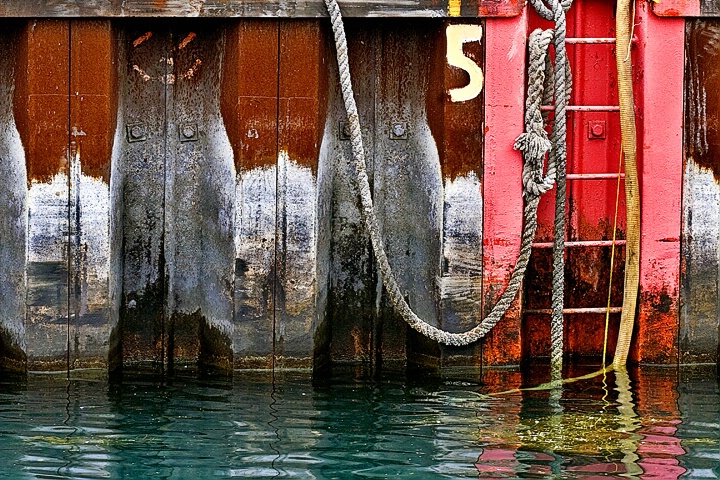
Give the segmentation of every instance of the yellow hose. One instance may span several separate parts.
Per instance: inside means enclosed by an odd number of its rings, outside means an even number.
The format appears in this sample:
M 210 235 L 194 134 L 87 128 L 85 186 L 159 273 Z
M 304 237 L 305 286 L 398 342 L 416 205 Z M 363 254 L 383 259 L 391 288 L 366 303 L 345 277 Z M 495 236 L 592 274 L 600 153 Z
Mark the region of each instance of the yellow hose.
M 623 305 L 621 320 L 613 365 L 617 369 L 626 364 L 631 342 L 637 302 L 639 279 L 640 241 L 640 198 L 636 157 L 636 133 L 632 76 L 632 62 L 630 56 L 631 28 L 634 21 L 630 14 L 631 0 L 618 0 L 616 16 L 616 62 L 617 66 L 622 145 L 622 151 L 625 161 L 625 185 L 627 218 L 626 247 L 626 258 Z

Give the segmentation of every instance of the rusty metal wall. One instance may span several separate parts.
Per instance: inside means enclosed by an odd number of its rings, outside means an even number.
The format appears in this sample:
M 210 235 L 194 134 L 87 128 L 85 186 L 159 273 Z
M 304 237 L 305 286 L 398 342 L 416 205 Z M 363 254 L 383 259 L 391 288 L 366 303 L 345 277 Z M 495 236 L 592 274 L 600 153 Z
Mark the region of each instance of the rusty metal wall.
M 390 262 L 412 308 L 426 321 L 453 331 L 465 330 L 478 321 L 481 309 L 482 221 L 482 96 L 463 104 L 453 105 L 447 98 L 447 90 L 465 85 L 463 74 L 446 67 L 445 21 L 362 21 L 348 22 L 351 65 L 368 157 L 368 167 L 377 210 Z M 354 186 L 349 137 L 343 130 L 346 123 L 337 81 L 333 81 L 327 139 L 332 173 L 330 224 L 330 280 L 328 318 L 330 324 L 329 357 L 335 363 L 359 363 L 374 371 L 382 361 L 384 369 L 411 366 L 436 366 L 450 362 L 460 349 L 442 349 L 409 330 L 395 313 L 382 291 L 369 242 L 361 222 L 359 200 Z M 482 65 L 483 53 L 480 44 L 468 45 L 467 55 Z M 478 345 L 462 351 L 462 362 L 476 364 L 480 355 L 472 356 Z
M 608 174 L 606 179 L 569 179 L 567 185 L 566 241 L 607 241 L 612 239 L 620 154 L 620 130 L 619 113 L 605 107 L 604 111 L 568 111 L 568 149 L 567 174 Z M 552 288 L 552 250 L 548 244 L 553 241 L 555 190 L 542 198 L 538 212 L 539 226 L 536 242 L 545 244 L 534 249 L 526 278 L 524 304 L 523 350 L 526 360 L 550 355 L 550 307 Z M 578 106 L 609 107 L 618 105 L 614 44 L 593 42 L 588 44 L 577 43 L 568 45 L 568 54 L 573 74 L 573 88 L 570 104 Z M 567 247 L 565 269 L 565 308 L 605 308 L 608 301 L 611 247 L 605 246 L 580 246 Z M 605 313 L 573 313 L 565 315 L 565 355 L 572 357 L 597 357 L 602 355 L 605 320 Z M 610 38 L 614 36 L 614 5 L 598 1 L 574 2 L 568 13 L 568 38 Z M 622 305 L 624 248 L 618 245 L 614 264 L 611 306 Z M 621 183 L 618 211 L 617 240 L 624 240 L 625 220 L 625 192 Z M 613 352 L 619 323 L 619 313 L 613 313 L 610 320 L 609 351 Z M 548 23 L 531 13 L 529 31 L 538 26 L 549 27 Z

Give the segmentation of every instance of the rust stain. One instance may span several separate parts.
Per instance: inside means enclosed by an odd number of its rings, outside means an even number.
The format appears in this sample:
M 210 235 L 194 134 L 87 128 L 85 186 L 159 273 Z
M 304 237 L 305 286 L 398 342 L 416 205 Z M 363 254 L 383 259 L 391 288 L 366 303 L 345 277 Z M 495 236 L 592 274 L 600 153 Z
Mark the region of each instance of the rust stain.
M 141 67 L 140 67 L 136 64 L 133 65 L 133 70 L 137 72 L 143 79 L 146 82 L 152 79 L 151 78 Z
M 685 104 L 685 153 L 687 158 L 691 158 L 699 166 L 712 172 L 716 182 L 720 182 L 720 109 L 716 106 L 720 105 L 720 77 L 717 66 L 720 61 L 720 24 L 713 20 L 696 19 L 688 21 L 687 38 L 688 51 L 687 56 Z
M 468 82 L 468 74 L 461 69 L 450 67 L 447 60 L 447 42 L 445 31 L 450 22 L 446 20 L 434 33 L 434 39 L 429 49 L 431 54 L 427 56 L 430 71 L 426 103 L 429 124 L 438 148 L 443 177 L 452 180 L 473 171 L 479 174 L 481 170 L 481 163 L 484 140 L 483 124 L 484 88 L 476 98 L 469 101 L 452 103 L 447 94 L 449 90 L 465 86 Z M 471 42 L 464 45 L 463 50 L 466 56 L 484 68 L 484 55 L 481 43 Z M 462 23 L 456 20 L 452 24 Z M 473 23 L 481 22 L 476 19 Z
M 637 332 L 631 353 L 632 361 L 639 363 L 664 364 L 673 364 L 678 362 L 678 354 L 679 306 L 677 302 L 673 300 L 678 295 L 672 295 L 663 287 L 653 291 L 646 290 L 640 293 L 640 305 L 651 307 L 639 309 Z
M 152 31 L 148 31 L 143 35 L 139 37 L 133 41 L 133 47 L 137 47 L 144 42 L 148 40 L 152 37 L 153 33 Z
M 278 157 L 277 140 L 277 110 L 278 84 L 277 80 L 279 23 L 275 20 L 248 20 L 232 25 L 228 30 L 225 46 L 222 78 L 221 99 L 221 112 L 233 150 L 237 173 L 255 168 L 275 166 Z
M 192 32 L 191 32 L 179 43 L 178 48 L 181 50 L 185 48 L 191 42 L 196 38 L 196 33 Z
M 193 65 L 184 73 L 180 75 L 180 78 L 185 79 L 192 79 L 195 75 L 202 64 L 202 62 L 200 59 L 196 59 Z
M 517 295 L 513 301 L 500 322 L 490 332 L 483 341 L 482 348 L 482 364 L 495 366 L 516 365 L 520 363 L 522 358 L 521 303 L 521 295 Z M 490 292 L 485 299 L 485 315 L 489 312 L 499 297 L 495 292 Z
M 33 181 L 44 182 L 50 180 L 54 175 L 67 171 L 68 133 L 70 129 L 68 124 L 69 34 L 70 22 L 66 20 L 34 20 L 27 23 L 19 43 L 18 65 L 16 69 L 18 82 L 14 97 L 14 114 L 26 156 L 28 187 Z
M 116 40 L 109 20 L 76 20 L 70 21 L 38 20 L 28 24 L 20 42 L 18 85 L 15 92 L 14 107 L 20 135 L 25 149 L 29 184 L 35 181 L 43 182 L 67 170 L 70 143 L 83 150 L 83 173 L 109 181 L 109 165 L 117 111 Z M 71 42 L 70 29 L 73 33 Z
M 316 176 L 319 156 L 320 143 L 324 131 L 327 106 L 328 79 L 326 66 L 329 56 L 326 45 L 325 30 L 319 20 L 301 20 L 280 23 L 280 70 L 278 126 L 279 133 L 278 144 L 280 150 L 287 151 L 290 159 L 302 166 L 309 167 Z
M 504 17 L 512 17 L 520 14 L 525 5 L 525 1 L 521 0 L 514 0 L 499 2 L 496 0 L 479 0 L 477 3 L 477 15 L 481 17 L 489 16 Z
M 79 133 L 72 138 L 78 149 L 82 148 L 82 170 L 85 175 L 103 179 L 109 185 L 111 160 L 117 114 L 117 35 L 109 20 L 74 20 L 71 25 L 72 32 L 71 59 L 71 88 L 70 109 L 71 131 Z

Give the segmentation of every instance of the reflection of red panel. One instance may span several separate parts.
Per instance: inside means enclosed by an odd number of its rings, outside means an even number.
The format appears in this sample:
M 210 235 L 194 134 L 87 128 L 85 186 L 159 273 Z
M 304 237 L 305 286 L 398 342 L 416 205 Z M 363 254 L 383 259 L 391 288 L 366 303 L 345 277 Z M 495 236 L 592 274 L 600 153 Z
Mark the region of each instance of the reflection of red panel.
M 648 370 L 637 370 L 635 384 L 636 398 L 636 409 L 640 418 L 651 418 L 656 420 L 651 424 L 643 426 L 636 432 L 643 437 L 638 444 L 637 454 L 640 458 L 638 464 L 645 472 L 640 478 L 651 478 L 676 479 L 686 471 L 679 464 L 678 457 L 686 453 L 679 438 L 675 437 L 680 416 L 678 405 L 677 378 L 662 371 L 658 374 Z

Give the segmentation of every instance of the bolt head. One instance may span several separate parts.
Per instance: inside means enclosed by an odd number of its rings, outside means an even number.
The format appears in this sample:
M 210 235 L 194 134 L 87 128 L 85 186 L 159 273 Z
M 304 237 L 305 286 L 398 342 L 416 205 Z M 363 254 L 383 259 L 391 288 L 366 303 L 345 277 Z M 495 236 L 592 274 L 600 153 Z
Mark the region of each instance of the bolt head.
M 596 120 L 588 122 L 588 139 L 604 139 L 606 135 L 606 122 L 603 120 Z
M 404 125 L 400 124 L 394 124 L 392 128 L 392 130 L 393 134 L 397 137 L 402 137 L 406 132 Z
M 143 126 L 141 125 L 133 125 L 130 130 L 130 134 L 133 139 L 138 139 L 142 138 L 145 134 L 145 130 Z
M 196 131 L 193 125 L 184 125 L 182 129 L 182 133 L 185 138 L 189 139 L 193 138 L 196 134 Z

